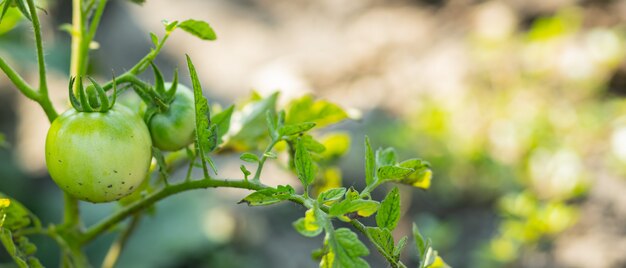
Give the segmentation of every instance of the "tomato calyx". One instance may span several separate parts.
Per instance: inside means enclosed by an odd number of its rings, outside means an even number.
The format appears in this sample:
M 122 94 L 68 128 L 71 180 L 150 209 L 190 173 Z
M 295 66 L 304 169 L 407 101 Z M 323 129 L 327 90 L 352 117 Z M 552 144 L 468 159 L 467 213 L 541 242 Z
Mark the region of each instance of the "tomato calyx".
M 162 74 L 156 65 L 152 62 L 150 62 L 154 75 L 154 88 L 148 92 L 147 96 L 142 97 L 143 101 L 149 105 L 144 115 L 144 122 L 149 123 L 153 116 L 160 113 L 164 113 L 168 111 L 172 103 L 176 97 L 176 93 L 178 88 L 178 73 L 177 68 L 174 72 L 173 79 L 170 85 L 166 90 L 166 84 L 163 78 Z
M 92 77 L 87 77 L 91 82 L 93 86 L 86 89 L 83 85 L 81 76 L 71 77 L 69 85 L 69 97 L 72 107 L 80 112 L 95 112 L 106 113 L 113 107 L 116 101 L 117 89 L 115 79 L 113 76 L 113 93 L 111 97 L 107 96 L 105 91 Z M 77 99 L 74 89 L 74 83 L 78 83 L 77 89 L 79 97 Z

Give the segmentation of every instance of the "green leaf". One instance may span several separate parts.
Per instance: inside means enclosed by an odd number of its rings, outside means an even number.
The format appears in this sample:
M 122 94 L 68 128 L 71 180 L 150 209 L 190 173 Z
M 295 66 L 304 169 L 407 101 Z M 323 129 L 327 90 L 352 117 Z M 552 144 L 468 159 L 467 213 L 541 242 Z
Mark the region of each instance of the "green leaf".
M 259 162 L 259 159 L 257 155 L 248 152 L 244 152 L 240 157 L 240 159 L 246 162 L 253 163 Z
M 290 124 L 286 125 L 281 128 L 279 132 L 280 135 L 289 136 L 299 134 L 303 132 L 305 132 L 313 128 L 317 124 L 310 122 L 304 122 L 306 123 Z
M 6 250 L 16 264 L 21 268 L 29 268 L 27 260 L 28 256 L 25 256 L 14 243 L 12 233 L 9 229 L 5 228 L 0 228 L 0 241 L 3 245 Z
M 394 148 L 389 147 L 391 148 L 382 149 L 378 149 L 376 152 L 376 162 L 378 166 L 386 166 L 393 165 L 397 164 L 397 155 Z
M 418 226 L 415 224 L 413 224 L 412 230 L 416 245 L 418 253 L 419 258 L 422 259 L 425 257 L 426 250 L 429 245 L 427 245 L 427 241 L 425 241 L 419 230 Z M 424 266 L 419 266 L 422 267 Z
M 368 217 L 375 213 L 378 210 L 379 204 L 377 201 L 371 200 L 366 200 L 360 199 L 358 192 L 352 189 L 351 189 L 346 192 L 346 197 L 343 201 L 333 204 L 330 208 L 329 213 L 331 216 L 335 216 L 344 221 L 349 221 L 354 218 L 363 217 Z
M 365 169 L 366 183 L 368 186 L 371 185 L 376 182 L 376 162 L 373 151 L 371 146 L 369 137 L 366 136 L 365 139 Z
M 330 243 L 331 250 L 334 254 L 334 261 L 332 267 L 353 268 L 370 267 L 366 261 L 360 257 L 369 255 L 369 251 L 365 245 L 359 240 L 356 234 L 349 229 L 345 228 L 340 228 L 335 230 L 333 239 Z
M 408 241 L 408 237 L 407 236 L 403 236 L 398 242 L 393 251 L 393 256 L 399 259 L 400 254 L 401 254 Z
M 245 203 L 251 206 L 261 206 L 274 204 L 288 199 L 296 192 L 291 186 L 287 185 L 285 186 L 278 186 L 276 189 L 272 188 L 267 188 L 254 192 L 238 202 L 238 204 Z
M 247 169 L 243 164 L 242 166 L 241 164 L 240 169 L 244 175 L 244 177 L 247 181 L 249 175 L 251 175 L 251 172 L 248 170 Z
M 318 198 L 317 199 L 320 204 L 330 204 L 341 199 L 345 195 L 346 191 L 346 188 L 342 187 L 340 188 L 335 188 L 327 190 L 319 194 Z
M 394 239 L 390 230 L 385 228 L 373 227 L 367 227 L 367 232 L 371 237 L 373 242 L 380 246 L 385 252 L 392 256 L 393 256 L 394 244 Z
M 18 201 L 0 192 L 0 200 L 9 200 L 7 205 L 7 201 L 1 201 L 4 205 L 3 213 L 5 214 L 3 223 L 2 228 L 11 230 L 12 231 L 18 230 L 30 226 L 41 226 L 39 219 L 23 205 Z
M 300 139 L 298 139 L 296 146 L 295 159 L 295 163 L 297 175 L 300 180 L 305 188 L 312 183 L 315 177 L 315 167 L 313 164 L 310 154 Z
M 152 42 L 155 47 L 158 47 L 159 41 L 159 39 L 154 33 L 150 32 L 150 37 Z
M 379 179 L 382 180 L 400 180 L 405 178 L 410 174 L 414 172 L 414 170 L 409 168 L 405 168 L 397 166 L 383 166 L 378 169 L 378 170 L 377 174 Z
M 291 124 L 310 122 L 316 123 L 318 127 L 322 127 L 342 121 L 348 117 L 347 113 L 342 108 L 335 104 L 327 101 L 321 100 L 314 101 L 313 97 L 310 95 L 306 95 L 301 98 L 294 100 L 290 103 L 287 109 L 286 123 Z
M 232 123 L 242 127 L 233 135 L 228 144 L 240 150 L 246 150 L 257 149 L 262 139 L 266 139 L 267 135 L 266 120 L 266 113 L 269 111 L 276 114 L 276 103 L 279 93 L 277 92 L 263 99 L 256 99 L 242 107 L 237 121 Z
M 230 128 L 231 119 L 234 109 L 234 105 L 231 105 L 231 106 L 224 110 L 220 112 L 215 114 L 211 117 L 211 121 L 217 126 L 217 144 L 219 145 L 223 143 L 223 138 L 228 132 Z
M 414 186 L 420 188 L 427 189 L 430 187 L 432 178 L 432 172 L 430 169 L 430 164 L 427 162 L 417 158 L 411 159 L 401 162 L 399 166 L 413 169 L 414 171 L 401 180 L 401 183 Z
M 203 40 L 216 40 L 216 35 L 214 31 L 208 23 L 203 21 L 190 19 L 182 22 L 178 25 L 178 27 L 191 34 Z
M 271 136 L 273 140 L 279 140 L 279 123 L 278 116 L 273 110 L 270 110 L 266 111 L 266 121 L 267 127 Z
M 204 175 L 208 178 L 208 171 L 205 163 L 209 163 L 213 169 L 213 170 L 217 175 L 217 172 L 211 159 L 208 154 L 216 148 L 217 144 L 217 133 L 215 125 L 211 125 L 210 118 L 210 112 L 207 100 L 203 95 L 202 88 L 195 68 L 189 56 L 186 55 L 189 70 L 194 92 L 196 128 L 196 142 L 200 152 L 199 154 L 203 163 Z
M 9 207 L 10 205 L 10 199 L 0 198 L 0 228 L 2 228 L 4 221 L 6 217 L 5 208 Z
M 175 29 L 178 24 L 178 21 L 169 22 L 168 20 L 163 20 L 162 23 L 164 24 L 166 32 L 171 32 Z
M 399 189 L 395 186 L 387 195 L 381 203 L 378 211 L 376 217 L 376 222 L 378 227 L 382 228 L 386 228 L 393 232 L 396 227 L 400 218 L 400 198 Z
M 26 4 L 24 0 L 12 0 L 13 5 L 21 12 L 23 16 L 32 21 L 31 15 L 29 11 L 27 3 Z
M 305 134 L 300 138 L 304 145 L 307 150 L 311 152 L 317 153 L 321 153 L 325 151 L 326 147 L 321 143 L 314 139 L 311 135 Z
M 321 222 L 322 222 L 321 216 L 320 216 L 323 212 L 316 208 L 310 208 L 305 213 L 305 217 L 299 219 L 293 223 L 294 228 L 300 233 L 304 236 L 309 237 L 314 237 L 320 234 L 323 230 Z

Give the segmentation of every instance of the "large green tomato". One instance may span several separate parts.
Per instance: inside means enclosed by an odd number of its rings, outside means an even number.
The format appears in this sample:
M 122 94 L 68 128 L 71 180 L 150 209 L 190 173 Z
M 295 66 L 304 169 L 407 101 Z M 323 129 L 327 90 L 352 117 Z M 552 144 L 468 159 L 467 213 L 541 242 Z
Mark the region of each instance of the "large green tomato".
M 147 174 L 151 160 L 151 140 L 149 131 L 142 119 L 122 105 L 117 105 L 105 112 L 80 112 L 74 109 L 70 109 L 57 118 L 52 124 L 48 132 L 46 142 L 46 163 L 51 176 L 58 186 L 71 195 L 81 200 L 97 203 L 117 200 L 132 193 L 141 183 Z
M 150 120 L 149 127 L 154 146 L 162 150 L 169 151 L 179 150 L 192 143 L 194 139 L 195 127 L 195 118 L 194 97 L 192 91 L 184 85 L 178 84 L 174 99 L 169 105 L 168 110 L 164 112 L 155 114 Z M 168 88 L 172 85 L 166 82 L 164 87 Z

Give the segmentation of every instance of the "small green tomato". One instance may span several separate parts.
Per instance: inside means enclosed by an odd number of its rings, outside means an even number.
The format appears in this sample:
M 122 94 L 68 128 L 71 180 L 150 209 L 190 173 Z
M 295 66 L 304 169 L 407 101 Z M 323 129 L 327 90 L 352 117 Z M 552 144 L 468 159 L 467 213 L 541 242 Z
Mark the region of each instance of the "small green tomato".
M 195 118 L 194 97 L 192 91 L 184 85 L 178 84 L 176 92 L 173 100 L 169 105 L 167 111 L 155 114 L 150 120 L 148 125 L 154 146 L 162 150 L 169 151 L 175 151 L 183 148 L 193 142 L 195 130 Z M 166 89 L 171 87 L 171 83 L 165 83 Z

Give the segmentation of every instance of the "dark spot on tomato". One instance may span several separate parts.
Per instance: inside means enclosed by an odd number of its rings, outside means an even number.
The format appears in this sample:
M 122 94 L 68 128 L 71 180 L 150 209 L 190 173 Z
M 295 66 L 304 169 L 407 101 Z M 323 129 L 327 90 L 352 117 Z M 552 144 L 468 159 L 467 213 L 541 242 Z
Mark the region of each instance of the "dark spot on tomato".
M 82 186 L 83 184 L 80 182 L 78 182 L 78 185 Z
M 107 188 L 112 188 L 113 185 L 108 185 Z
M 59 163 L 63 163 L 63 161 L 59 159 L 58 161 Z
M 117 170 L 113 170 L 114 173 L 118 173 L 118 171 Z
M 129 190 L 131 190 L 135 187 L 133 186 L 131 186 L 130 185 Z
M 122 181 L 121 184 L 125 184 L 125 181 Z
M 98 184 L 102 183 L 100 182 L 102 181 L 98 181 Z

